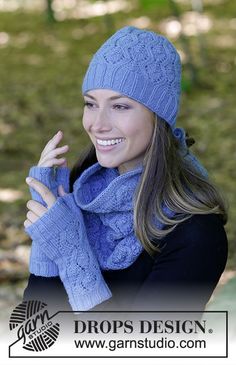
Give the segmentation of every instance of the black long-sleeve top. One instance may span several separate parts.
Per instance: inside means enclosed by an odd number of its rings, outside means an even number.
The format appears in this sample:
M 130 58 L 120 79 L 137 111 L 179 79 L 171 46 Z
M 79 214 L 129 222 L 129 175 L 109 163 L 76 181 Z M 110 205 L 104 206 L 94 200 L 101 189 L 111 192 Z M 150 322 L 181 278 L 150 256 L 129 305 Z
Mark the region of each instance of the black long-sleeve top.
M 201 215 L 197 214 L 179 225 L 165 237 L 161 253 L 153 258 L 144 250 L 133 264 L 127 269 L 102 271 L 104 278 L 112 293 L 112 297 L 90 310 L 196 310 L 200 311 L 204 309 L 212 294 L 226 265 L 228 244 L 225 230 L 220 215 L 216 214 Z M 71 310 L 67 295 L 62 282 L 59 277 L 43 277 L 30 274 L 27 286 L 22 299 L 29 300 L 37 299 L 45 302 L 55 310 Z

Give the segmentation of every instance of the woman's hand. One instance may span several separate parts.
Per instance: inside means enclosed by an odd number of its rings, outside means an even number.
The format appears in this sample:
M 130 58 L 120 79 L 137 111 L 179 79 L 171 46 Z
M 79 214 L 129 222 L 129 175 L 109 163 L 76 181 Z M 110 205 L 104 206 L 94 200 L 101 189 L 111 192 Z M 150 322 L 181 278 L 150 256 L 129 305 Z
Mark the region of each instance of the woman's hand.
M 40 159 L 38 163 L 38 167 L 52 167 L 56 165 L 58 165 L 62 167 L 67 167 L 67 165 L 66 158 L 61 158 L 57 159 L 56 157 L 68 151 L 69 150 L 69 146 L 67 145 L 57 148 L 56 147 L 60 141 L 61 141 L 63 136 L 63 132 L 59 131 L 58 133 L 54 135 L 54 136 L 46 145 L 41 154 Z
M 57 199 L 47 187 L 39 181 L 33 178 L 27 176 L 26 181 L 28 185 L 29 185 L 37 191 L 41 196 L 47 205 L 47 208 L 38 202 L 34 200 L 29 200 L 26 205 L 29 210 L 28 210 L 27 214 L 27 218 L 24 222 L 24 224 L 25 228 L 26 228 L 38 220 L 44 213 L 48 211 L 55 202 Z M 64 190 L 61 184 L 59 187 L 59 195 L 62 196 L 67 195 Z

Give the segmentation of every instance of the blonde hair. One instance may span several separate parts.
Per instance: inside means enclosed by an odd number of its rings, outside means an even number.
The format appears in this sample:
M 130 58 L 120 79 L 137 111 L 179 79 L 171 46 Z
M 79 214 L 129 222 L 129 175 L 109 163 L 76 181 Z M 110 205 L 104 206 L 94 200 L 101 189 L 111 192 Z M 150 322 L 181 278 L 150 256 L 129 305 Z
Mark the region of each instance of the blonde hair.
M 171 129 L 167 122 L 154 113 L 154 132 L 149 145 L 146 151 L 143 163 L 143 170 L 135 192 L 134 217 L 134 231 L 136 236 L 142 244 L 145 250 L 151 255 L 154 255 L 161 250 L 156 243 L 161 240 L 169 233 L 175 229 L 178 224 L 185 221 L 195 214 L 208 214 L 212 213 L 221 215 L 223 224 L 227 223 L 228 216 L 227 212 L 228 206 L 226 199 L 211 180 L 203 176 L 180 154 L 180 147 L 179 142 L 173 134 Z M 82 153 L 79 159 L 71 171 L 70 178 L 70 193 L 73 189 L 73 183 L 84 170 L 93 164 L 97 162 L 96 153 L 94 145 L 90 144 Z M 164 214 L 162 207 L 163 201 L 167 207 L 177 213 L 171 219 Z M 169 227 L 164 229 L 159 229 L 152 218 L 157 217 L 160 222 Z

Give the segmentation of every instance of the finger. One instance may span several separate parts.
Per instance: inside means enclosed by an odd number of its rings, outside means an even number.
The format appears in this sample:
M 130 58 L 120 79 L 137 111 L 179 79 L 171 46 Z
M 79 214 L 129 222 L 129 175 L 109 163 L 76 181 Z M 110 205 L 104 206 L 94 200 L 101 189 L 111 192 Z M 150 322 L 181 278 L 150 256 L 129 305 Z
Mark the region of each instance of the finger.
M 36 215 L 34 212 L 30 211 L 28 211 L 26 215 L 27 219 L 32 223 L 36 222 L 40 217 L 41 216 Z
M 63 186 L 61 185 L 59 185 L 58 190 L 59 196 L 64 196 L 68 194 L 66 193 Z
M 45 154 L 43 158 L 41 156 L 40 162 L 39 160 L 38 166 L 45 166 L 46 162 L 47 164 L 51 158 L 52 161 L 52 159 L 61 154 L 68 152 L 69 148 L 68 144 L 63 146 L 52 150 L 47 151 L 49 152 Z
M 51 151 L 46 155 L 49 157 L 54 157 L 66 152 L 69 150 L 69 146 L 67 145 L 63 145 L 65 146 L 59 147 Z
M 49 208 L 53 205 L 56 200 L 56 198 L 48 188 L 39 181 L 31 177 L 27 177 L 26 179 L 26 183 L 36 190 L 41 196 L 43 200 L 44 200 L 48 207 Z
M 47 208 L 38 202 L 34 200 L 29 200 L 26 205 L 27 207 L 31 212 L 39 217 L 40 217 L 49 209 Z
M 63 136 L 63 132 L 62 131 L 58 131 L 53 137 L 53 138 L 49 140 L 49 141 L 44 148 L 41 154 L 41 158 L 43 158 L 50 150 L 54 149 L 61 140 Z
M 54 145 L 49 145 L 47 149 L 42 152 L 40 159 L 38 163 L 38 166 L 48 167 L 52 167 L 55 165 L 60 165 L 66 160 L 62 159 L 52 159 L 55 157 L 61 154 L 68 152 L 69 148 L 68 144 L 61 147 L 55 148 L 57 143 L 59 143 L 59 139 Z
M 69 147 L 68 145 L 64 145 L 64 146 L 50 150 L 46 153 L 45 154 L 42 158 L 42 155 L 39 162 L 38 161 L 38 166 L 50 167 L 53 166 L 53 158 L 57 157 L 58 155 L 63 154 L 69 151 Z
M 32 221 L 31 223 L 28 219 L 24 221 L 24 226 L 25 228 L 29 227 L 32 223 Z
M 65 162 L 65 158 L 61 158 L 57 159 L 56 158 L 52 159 L 46 160 L 38 164 L 39 168 L 40 166 L 47 167 L 60 166 Z

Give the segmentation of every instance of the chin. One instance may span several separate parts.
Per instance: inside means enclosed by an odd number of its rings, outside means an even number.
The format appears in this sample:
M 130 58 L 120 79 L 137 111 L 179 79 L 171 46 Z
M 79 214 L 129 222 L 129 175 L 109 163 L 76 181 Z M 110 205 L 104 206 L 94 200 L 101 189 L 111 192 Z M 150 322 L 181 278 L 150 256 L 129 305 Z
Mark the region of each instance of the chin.
M 111 161 L 111 163 L 103 161 L 99 159 L 97 159 L 99 164 L 103 167 L 108 168 L 118 168 L 118 165 L 116 163 L 112 163 Z

